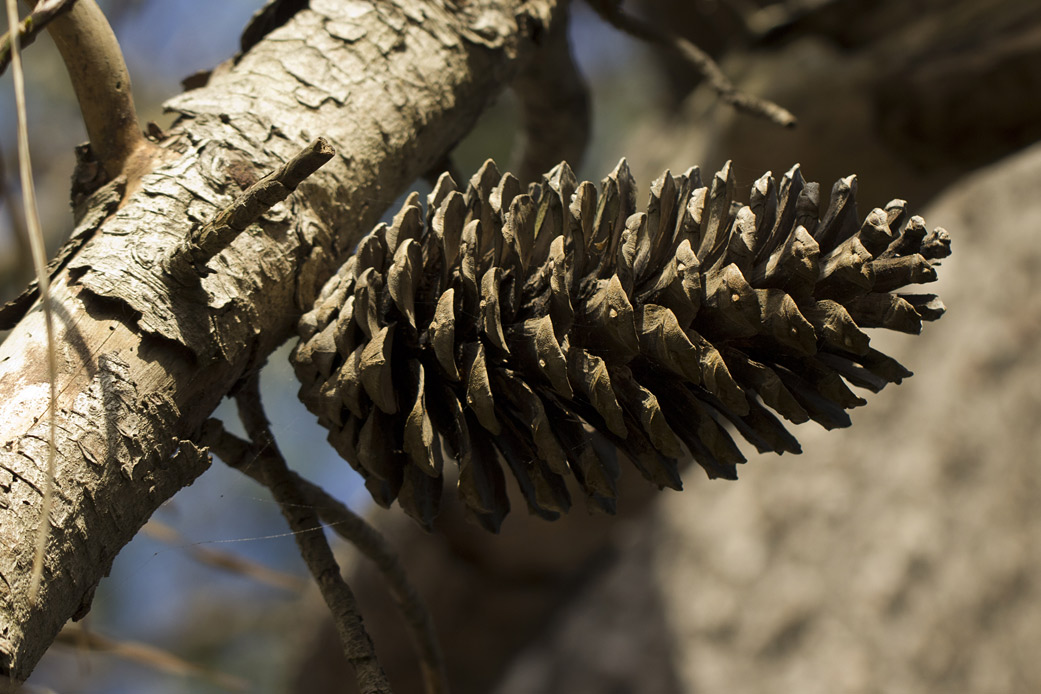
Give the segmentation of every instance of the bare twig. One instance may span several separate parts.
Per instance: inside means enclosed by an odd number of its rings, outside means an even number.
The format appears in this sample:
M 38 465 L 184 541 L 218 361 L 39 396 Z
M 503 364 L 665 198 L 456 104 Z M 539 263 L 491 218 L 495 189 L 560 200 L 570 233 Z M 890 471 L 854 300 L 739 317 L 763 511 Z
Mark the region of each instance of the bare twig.
M 55 18 L 70 10 L 77 0 L 41 0 L 35 7 L 31 14 L 18 24 L 18 43 L 23 49 L 34 42 L 39 33 Z M 11 33 L 9 32 L 0 37 L 0 75 L 4 72 L 11 61 L 12 47 Z
M 426 694 L 446 694 L 448 688 L 443 657 L 429 612 L 409 578 L 397 555 L 383 536 L 372 526 L 319 486 L 291 471 L 291 475 L 310 505 L 315 508 L 324 523 L 353 546 L 377 567 L 404 620 L 419 654 Z M 201 443 L 211 448 L 224 462 L 264 484 L 261 472 L 257 467 L 248 464 L 258 456 L 253 446 L 226 431 L 219 420 L 211 419 L 206 423 Z
M 312 574 L 333 617 L 348 661 L 353 666 L 361 694 L 389 694 L 391 690 L 387 677 L 377 659 L 371 638 L 365 628 L 352 591 L 344 579 L 326 538 L 316 510 L 301 490 L 277 447 L 261 403 L 257 374 L 253 374 L 244 383 L 236 397 L 240 418 L 257 451 L 262 477 L 281 509 L 295 536 L 301 555 Z
M 195 677 L 229 691 L 247 691 L 248 683 L 237 677 L 198 666 L 183 659 L 169 652 L 144 643 L 113 639 L 70 623 L 58 635 L 55 642 L 79 649 L 85 649 L 96 652 L 106 652 L 129 661 L 172 675 Z
M 94 0 L 78 0 L 71 10 L 50 22 L 47 28 L 61 54 L 75 91 L 93 151 L 109 180 L 123 173 L 137 173 L 146 167 L 156 146 L 145 138 L 139 124 L 134 104 L 129 76 L 119 44 L 104 14 Z M 28 0 L 29 4 L 37 7 L 46 1 Z
M 184 548 L 191 557 L 200 563 L 248 578 L 272 587 L 293 592 L 300 592 L 304 586 L 302 580 L 296 576 L 275 570 L 241 556 L 189 542 L 174 528 L 152 518 L 142 529 L 143 534 L 172 546 Z
M 639 39 L 659 45 L 673 52 L 688 63 L 703 76 L 722 101 L 741 111 L 764 118 L 784 127 L 793 127 L 797 121 L 793 114 L 779 105 L 741 90 L 732 83 L 719 66 L 705 51 L 686 39 L 624 12 L 620 6 L 620 0 L 587 0 L 589 5 L 606 21 L 621 31 Z
M 49 385 L 47 476 L 41 506 L 40 519 L 28 596 L 30 603 L 35 603 L 38 594 L 43 571 L 43 563 L 50 534 L 50 523 L 54 492 L 56 407 L 57 391 L 57 360 L 54 340 L 53 319 L 45 245 L 38 213 L 29 148 L 24 76 L 21 61 L 18 32 L 13 32 L 11 36 L 10 52 L 18 120 L 18 144 L 20 173 L 26 222 L 36 276 L 45 317 L 47 341 L 47 365 Z M 14 27 L 18 25 L 18 16 L 16 0 L 6 0 L 8 25 Z
M 172 249 L 166 260 L 166 268 L 172 276 L 183 282 L 191 282 L 206 273 L 205 265 L 207 261 L 229 245 L 234 239 L 274 205 L 285 200 L 303 180 L 315 172 L 333 156 L 334 151 L 327 139 L 319 137 L 306 146 L 303 150 L 276 170 L 247 188 L 227 207 L 222 210 L 209 222 L 193 229 L 182 242 Z
M 762 7 L 749 8 L 741 13 L 750 35 L 759 39 L 771 33 L 788 26 L 808 15 L 834 4 L 837 0 L 785 0 L 780 2 Z

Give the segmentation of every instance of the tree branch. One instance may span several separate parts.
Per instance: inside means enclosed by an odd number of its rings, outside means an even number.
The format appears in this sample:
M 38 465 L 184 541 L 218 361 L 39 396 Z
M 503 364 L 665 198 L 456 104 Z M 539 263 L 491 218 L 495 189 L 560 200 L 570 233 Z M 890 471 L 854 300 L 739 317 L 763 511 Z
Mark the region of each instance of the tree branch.
M 47 27 L 62 57 L 74 88 L 93 151 L 110 181 L 123 173 L 128 173 L 132 179 L 150 168 L 149 158 L 157 148 L 144 137 L 135 109 L 129 75 L 119 44 L 104 14 L 94 0 L 78 0 L 69 11 L 53 19 Z M 48 3 L 25 0 L 37 8 Z
M 106 653 L 134 663 L 142 667 L 180 677 L 195 677 L 212 686 L 234 692 L 248 692 L 248 682 L 239 677 L 199 666 L 172 653 L 143 642 L 124 640 L 118 640 L 76 625 L 67 625 L 59 634 L 56 642 L 71 648 L 89 652 Z
M 391 690 L 386 676 L 377 659 L 372 641 L 366 630 L 353 593 L 341 574 L 340 568 L 327 541 L 316 509 L 311 505 L 289 469 L 276 443 L 261 401 L 258 375 L 254 372 L 245 381 L 235 397 L 240 418 L 253 444 L 261 478 L 276 500 L 294 535 L 302 557 L 315 580 L 335 622 L 345 656 L 352 665 L 361 694 L 390 694 Z
M 397 555 L 380 532 L 319 486 L 290 471 L 300 492 L 326 525 L 357 549 L 378 570 L 386 588 L 391 594 L 419 653 L 425 691 L 429 694 L 444 694 L 448 689 L 443 656 L 430 614 L 408 576 Z M 229 465 L 264 485 L 263 472 L 250 464 L 258 455 L 255 447 L 226 431 L 219 420 L 209 419 L 198 442 L 212 450 Z
M 571 53 L 566 22 L 560 22 L 544 39 L 544 49 L 537 54 L 511 86 L 520 101 L 523 127 L 519 162 L 515 169 L 523 184 L 539 180 L 542 175 L 564 160 L 576 170 L 580 165 L 589 139 L 592 119 L 588 90 Z
M 71 10 L 77 0 L 44 0 L 37 4 L 31 14 L 18 24 L 18 44 L 23 49 L 33 43 L 41 31 L 53 20 L 62 14 Z M 11 61 L 12 53 L 12 36 L 10 31 L 0 37 L 0 75 L 4 72 Z
M 619 0 L 589 0 L 589 4 L 606 21 L 621 31 L 642 40 L 657 44 L 671 51 L 699 72 L 722 100 L 740 111 L 764 118 L 784 127 L 792 127 L 798 122 L 792 113 L 773 102 L 743 91 L 734 85 L 709 54 L 685 38 L 622 11 Z
M 277 40 L 262 39 L 232 67 L 167 105 L 181 115 L 167 135 L 169 156 L 129 191 L 117 210 L 90 202 L 75 232 L 91 239 L 52 281 L 59 357 L 54 528 L 48 548 L 37 606 L 27 600 L 33 531 L 38 527 L 46 457 L 47 378 L 41 312 L 30 310 L 0 347 L 0 643 L 0 672 L 23 681 L 68 618 L 86 613 L 94 588 L 117 554 L 161 503 L 204 471 L 209 460 L 189 442 L 225 394 L 291 334 L 302 311 L 312 305 L 320 287 L 401 190 L 430 168 L 470 129 L 483 109 L 539 47 L 533 37 L 550 27 L 563 9 L 557 0 L 476 0 L 459 6 L 415 0 L 376 3 L 359 16 L 356 5 L 314 0 L 278 29 Z M 280 167 L 314 137 L 321 132 L 339 153 L 258 222 L 261 233 L 243 233 L 207 264 L 214 272 L 189 290 L 164 275 L 161 259 L 197 225 L 234 201 L 237 182 Z

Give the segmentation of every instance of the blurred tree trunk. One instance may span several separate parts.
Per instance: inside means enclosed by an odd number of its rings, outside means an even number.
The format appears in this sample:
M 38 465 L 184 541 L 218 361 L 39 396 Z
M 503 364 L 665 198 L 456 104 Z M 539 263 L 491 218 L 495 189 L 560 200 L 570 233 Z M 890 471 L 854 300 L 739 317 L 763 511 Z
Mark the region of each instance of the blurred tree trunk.
M 854 117 L 910 171 L 943 178 L 931 191 L 965 171 L 994 160 L 1041 138 L 1041 101 L 1031 96 L 1041 89 L 1041 5 L 1031 0 L 927 0 L 911 3 L 900 0 L 788 0 L 777 2 L 758 0 L 642 0 L 647 13 L 702 45 L 716 57 L 734 56 L 738 69 L 756 69 L 755 82 L 801 118 L 804 133 L 841 136 L 849 131 L 840 120 L 851 117 L 841 109 L 856 100 Z M 672 56 L 661 55 L 671 86 L 672 102 L 676 108 L 698 83 Z M 830 71 L 780 57 L 811 41 L 833 55 Z M 836 143 L 816 147 L 848 161 L 845 149 L 856 142 Z M 742 140 L 755 146 L 761 139 L 749 139 L 747 127 L 733 142 L 738 148 L 726 157 L 740 157 Z M 850 95 L 835 108 L 829 94 Z M 813 150 L 812 143 L 800 143 L 804 150 Z
M 161 139 L 165 154 L 144 177 L 119 176 L 80 204 L 75 237 L 87 242 L 52 282 L 58 357 L 56 499 L 39 600 L 31 604 L 27 591 L 48 466 L 48 373 L 42 312 L 35 308 L 18 324 L 0 348 L 0 673 L 24 680 L 67 619 L 86 613 L 94 589 L 115 557 L 159 505 L 205 470 L 210 460 L 190 442 L 219 401 L 290 334 L 322 284 L 401 191 L 440 160 L 470 128 L 483 108 L 539 48 L 539 40 L 567 7 L 559 0 L 480 0 L 461 4 L 406 0 L 366 4 L 314 1 L 211 77 L 208 83 L 169 102 L 180 118 Z M 173 277 L 166 269 L 169 256 L 191 229 L 210 219 L 252 183 L 271 172 L 320 134 L 329 140 L 339 154 L 208 263 L 210 274 L 203 278 Z

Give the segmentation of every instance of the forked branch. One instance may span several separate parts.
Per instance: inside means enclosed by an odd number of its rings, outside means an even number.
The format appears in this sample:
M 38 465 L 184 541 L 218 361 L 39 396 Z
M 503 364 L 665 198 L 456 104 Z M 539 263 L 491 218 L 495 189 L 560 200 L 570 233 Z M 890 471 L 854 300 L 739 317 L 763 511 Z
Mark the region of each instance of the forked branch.
M 719 66 L 706 52 L 691 42 L 669 31 L 626 13 L 620 8 L 621 0 L 588 0 L 591 7 L 606 21 L 621 31 L 639 39 L 665 47 L 689 64 L 703 76 L 722 101 L 741 111 L 764 118 L 784 127 L 793 127 L 797 121 L 793 114 L 777 104 L 739 89 L 732 83 Z
M 319 486 L 291 471 L 290 475 L 310 506 L 317 511 L 322 522 L 354 547 L 378 569 L 409 631 L 419 654 L 426 694 L 443 694 L 448 691 L 446 672 L 442 653 L 429 612 L 409 578 L 397 555 L 380 532 Z M 265 485 L 262 470 L 251 464 L 258 456 L 255 446 L 226 431 L 222 423 L 216 419 L 209 419 L 205 425 L 200 443 L 208 447 L 229 465 Z
M 387 677 L 377 659 L 372 641 L 365 628 L 352 591 L 345 581 L 325 536 L 318 513 L 302 491 L 276 444 L 260 399 L 258 376 L 254 374 L 246 380 L 236 397 L 240 418 L 255 447 L 261 475 L 281 509 L 296 539 L 302 557 L 310 570 L 333 617 L 348 661 L 354 669 L 360 691 L 364 694 L 389 694 L 391 690 Z

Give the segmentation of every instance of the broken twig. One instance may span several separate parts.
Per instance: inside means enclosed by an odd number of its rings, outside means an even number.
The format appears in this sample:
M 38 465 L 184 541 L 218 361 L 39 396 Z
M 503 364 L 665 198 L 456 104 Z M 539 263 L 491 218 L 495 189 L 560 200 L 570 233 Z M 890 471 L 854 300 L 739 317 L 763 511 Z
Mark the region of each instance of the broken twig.
M 209 222 L 193 229 L 170 253 L 165 260 L 165 266 L 170 275 L 184 283 L 189 283 L 206 274 L 205 263 L 229 245 L 235 238 L 275 205 L 285 200 L 303 180 L 315 172 L 333 156 L 334 151 L 327 139 L 318 137 L 278 169 L 247 188 L 229 205 L 223 209 Z

